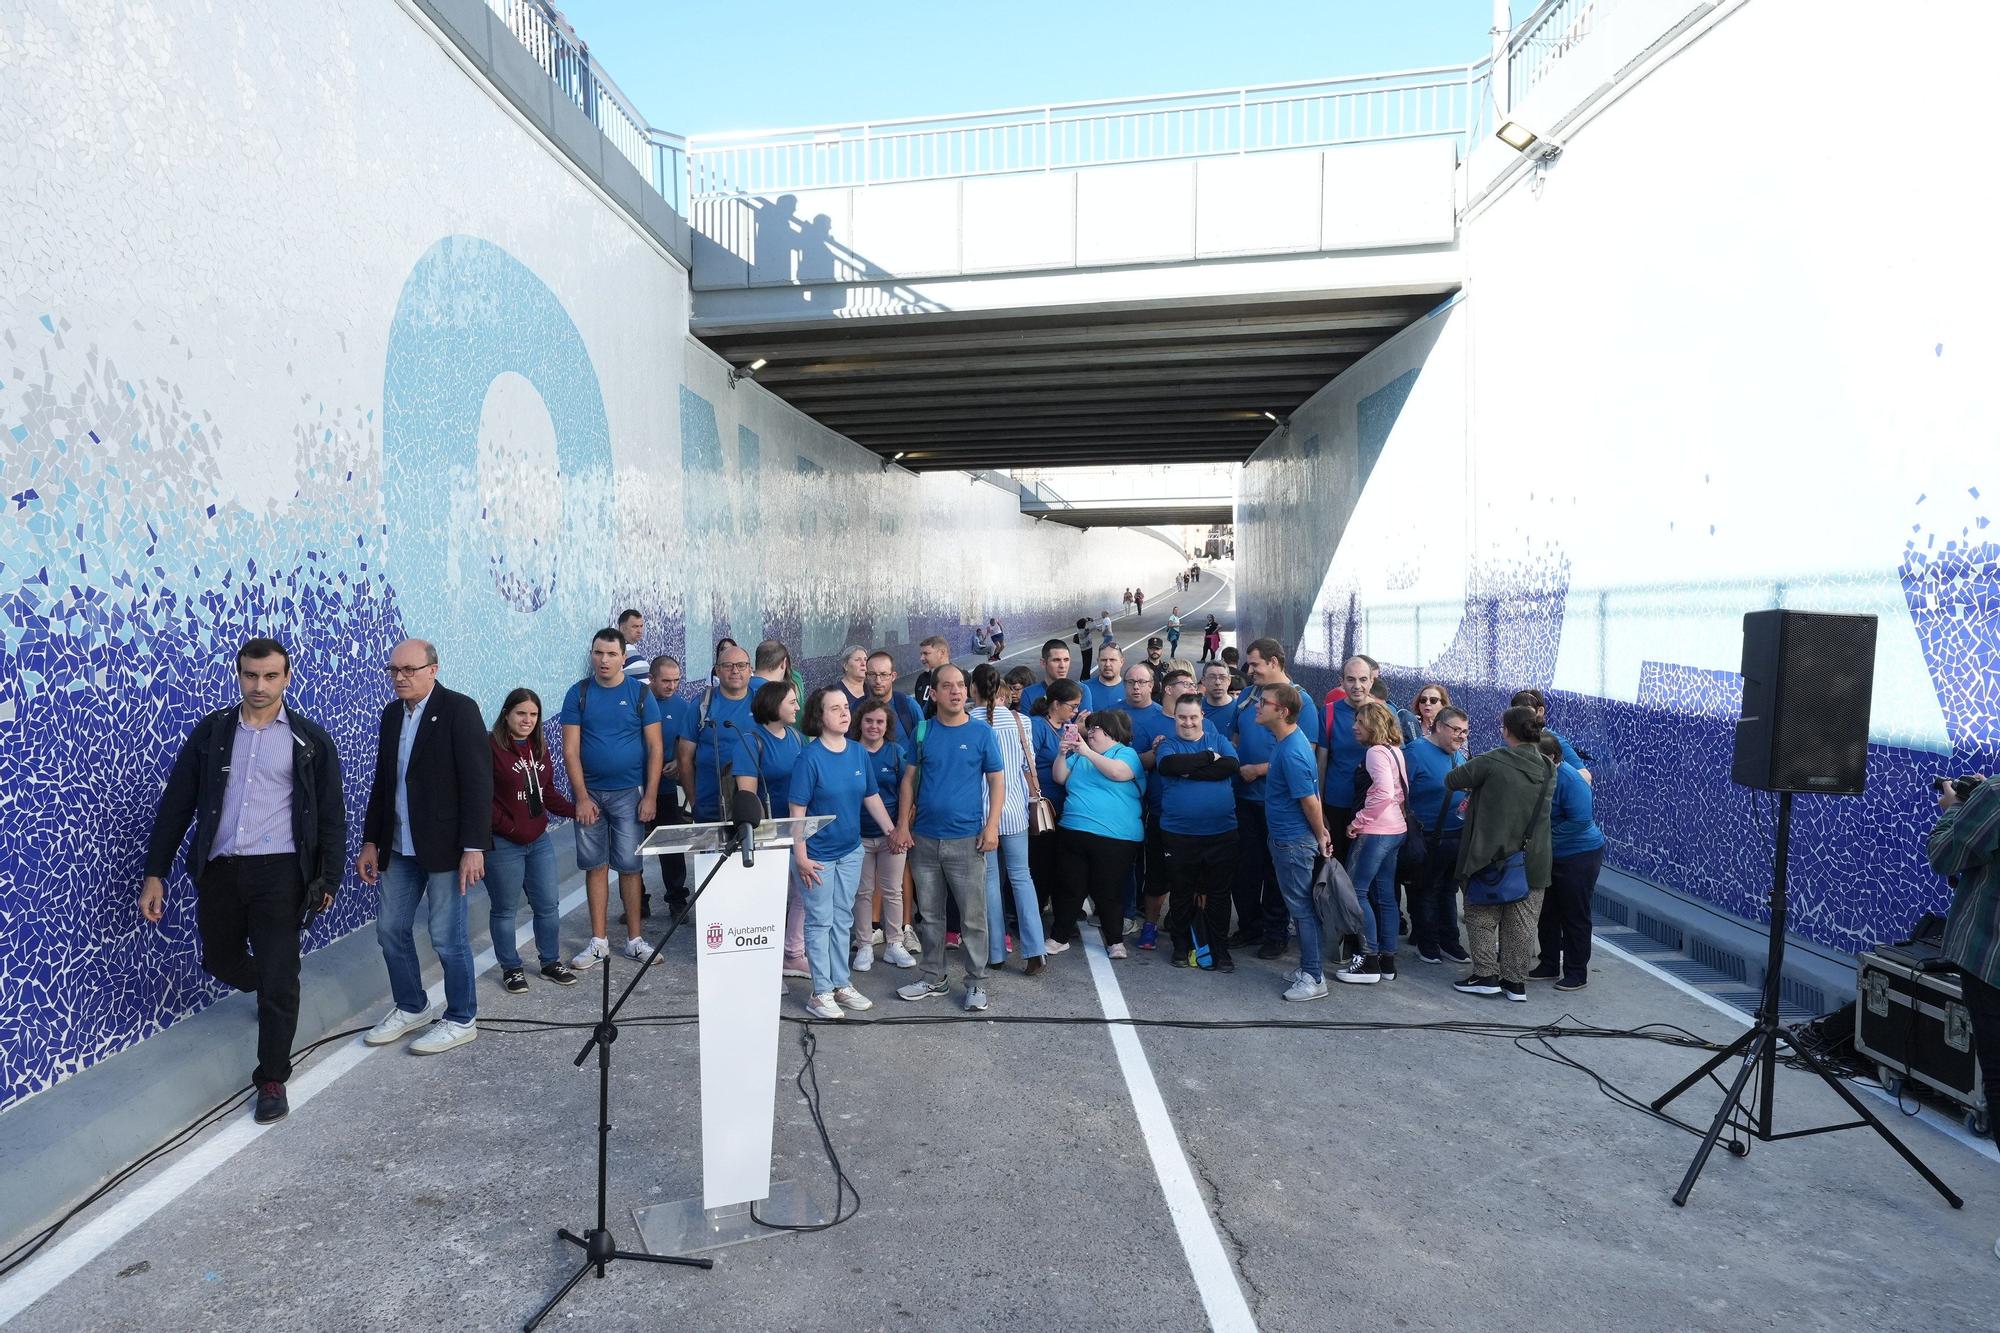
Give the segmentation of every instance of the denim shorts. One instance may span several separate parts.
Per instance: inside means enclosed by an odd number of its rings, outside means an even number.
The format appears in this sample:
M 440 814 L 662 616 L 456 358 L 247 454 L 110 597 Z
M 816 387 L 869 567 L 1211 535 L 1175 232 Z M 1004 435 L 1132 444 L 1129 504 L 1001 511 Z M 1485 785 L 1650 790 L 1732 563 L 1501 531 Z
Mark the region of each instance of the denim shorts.
M 575 826 L 575 846 L 578 868 L 586 871 L 607 866 L 620 874 L 639 874 L 642 868 L 637 849 L 645 832 L 636 815 L 642 789 L 636 786 L 622 789 L 594 790 L 591 794 L 599 809 L 600 817 L 594 825 L 586 826 L 579 822 Z

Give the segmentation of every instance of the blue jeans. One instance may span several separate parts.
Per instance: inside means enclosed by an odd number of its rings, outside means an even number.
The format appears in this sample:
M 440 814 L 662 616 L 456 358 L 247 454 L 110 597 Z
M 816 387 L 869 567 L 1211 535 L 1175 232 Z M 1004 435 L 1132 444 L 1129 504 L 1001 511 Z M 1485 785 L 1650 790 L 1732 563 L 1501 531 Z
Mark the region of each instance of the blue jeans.
M 1393 954 L 1397 950 L 1399 917 L 1395 878 L 1397 856 L 1406 835 L 1396 834 L 1364 834 L 1355 839 L 1348 852 L 1347 867 L 1362 909 L 1363 929 L 1363 951 L 1372 954 Z
M 1312 884 L 1317 848 L 1311 838 L 1283 842 L 1271 841 L 1269 848 L 1277 879 L 1292 921 L 1296 924 L 1300 949 L 1301 969 L 1316 981 L 1324 981 L 1324 960 L 1322 928 L 1313 899 Z
M 414 940 L 414 922 L 420 904 L 426 905 L 428 936 L 443 966 L 446 998 L 445 1019 L 467 1024 L 476 1018 L 476 995 L 472 954 L 469 942 L 466 896 L 459 891 L 457 870 L 426 874 L 415 859 L 391 852 L 381 873 L 377 936 L 387 964 L 394 1002 L 405 1013 L 421 1013 L 428 1005 Z
M 1001 880 L 1001 859 L 1005 857 L 1006 873 L 1016 911 L 1022 960 L 1043 956 L 1045 949 L 1039 898 L 1030 870 L 1028 853 L 1029 835 L 1025 832 L 999 835 L 999 850 L 985 854 L 988 963 L 999 966 L 1005 960 L 1005 935 Z
M 574 835 L 578 869 L 589 870 L 608 867 L 617 874 L 641 874 L 642 866 L 637 849 L 646 832 L 636 816 L 642 788 L 636 787 L 591 791 L 591 796 L 599 808 L 600 817 L 594 825 L 575 824 Z
M 491 909 L 490 928 L 495 957 L 504 971 L 523 967 L 516 941 L 516 922 L 524 893 L 531 908 L 537 954 L 543 967 L 561 961 L 560 939 L 560 900 L 553 837 L 545 830 L 534 842 L 523 845 L 496 834 L 493 850 L 486 854 L 486 885 Z
M 852 931 L 854 902 L 860 879 L 863 851 L 859 845 L 837 860 L 821 860 L 820 882 L 813 886 L 798 880 L 804 907 L 804 943 L 814 994 L 826 994 L 850 984 L 849 942 Z

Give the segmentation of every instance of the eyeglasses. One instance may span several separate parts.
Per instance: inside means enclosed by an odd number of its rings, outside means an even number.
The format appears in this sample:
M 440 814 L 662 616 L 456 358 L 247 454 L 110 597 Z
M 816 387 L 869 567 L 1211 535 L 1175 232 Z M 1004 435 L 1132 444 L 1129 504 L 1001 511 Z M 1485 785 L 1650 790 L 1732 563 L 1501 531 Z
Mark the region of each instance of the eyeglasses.
M 393 678 L 411 677 L 422 671 L 435 668 L 438 664 L 429 663 L 412 666 L 399 665 L 391 663 L 385 665 L 385 671 Z
M 717 669 L 721 671 L 727 671 L 748 670 L 751 664 L 748 660 L 743 661 L 719 663 Z

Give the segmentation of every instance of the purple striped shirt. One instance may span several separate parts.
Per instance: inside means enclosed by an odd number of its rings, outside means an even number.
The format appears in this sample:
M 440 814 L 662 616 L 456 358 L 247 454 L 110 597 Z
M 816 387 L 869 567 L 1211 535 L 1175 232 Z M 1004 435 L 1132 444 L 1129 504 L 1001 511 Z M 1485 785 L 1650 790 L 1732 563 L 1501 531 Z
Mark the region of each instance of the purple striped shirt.
M 210 859 L 227 855 L 254 856 L 294 853 L 292 819 L 294 737 L 282 704 L 273 719 L 262 728 L 252 728 L 238 715 L 220 818 Z

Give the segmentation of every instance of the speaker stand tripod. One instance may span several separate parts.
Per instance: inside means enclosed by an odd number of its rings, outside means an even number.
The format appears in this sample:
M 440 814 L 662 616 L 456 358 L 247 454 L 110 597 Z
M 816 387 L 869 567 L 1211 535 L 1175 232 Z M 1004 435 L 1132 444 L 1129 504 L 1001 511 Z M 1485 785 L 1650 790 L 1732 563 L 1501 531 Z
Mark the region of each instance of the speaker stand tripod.
M 1768 1142 L 1870 1126 L 1954 1208 L 1961 1208 L 1964 1201 L 1919 1159 L 1808 1046 L 1804 1045 L 1778 1020 L 1786 925 L 1786 879 L 1793 793 L 1779 792 L 1773 884 L 1770 896 L 1770 939 L 1764 988 L 1754 1023 L 1742 1035 L 1650 1105 L 1656 1113 L 1737 1057 L 1743 1061 L 1674 1196 L 1674 1204 L 1684 1206 L 1698 1177 L 1726 1128 L 1735 1123 L 1739 1109 L 1750 1118 L 1741 1126 L 1758 1139 Z M 1860 1119 L 1841 1123 L 1780 1132 L 1773 1131 L 1775 1084 L 1781 1044 L 1795 1053 Z M 1747 1155 L 1748 1143 L 1733 1139 L 1728 1150 L 1739 1156 Z M 1754 1079 L 1754 1113 L 1744 1094 Z
M 596 1210 L 595 1225 L 580 1236 L 566 1228 L 558 1228 L 558 1237 L 584 1250 L 581 1264 L 558 1291 L 524 1324 L 524 1333 L 530 1333 L 590 1272 L 603 1279 L 608 1265 L 619 1260 L 710 1269 L 715 1265 L 712 1259 L 620 1250 L 607 1224 L 607 1183 L 609 1135 L 612 1127 L 609 1115 L 611 1048 L 619 1033 L 614 1020 L 674 933 L 729 858 L 723 854 L 656 942 L 654 955 L 637 969 L 614 1005 L 610 996 L 610 959 L 598 960 L 602 972 L 601 1017 L 574 1063 L 579 1069 L 595 1047 L 598 1059 L 598 1112 Z

